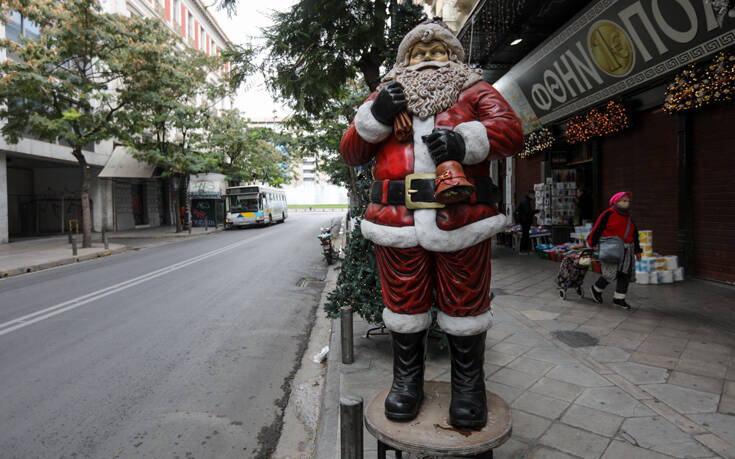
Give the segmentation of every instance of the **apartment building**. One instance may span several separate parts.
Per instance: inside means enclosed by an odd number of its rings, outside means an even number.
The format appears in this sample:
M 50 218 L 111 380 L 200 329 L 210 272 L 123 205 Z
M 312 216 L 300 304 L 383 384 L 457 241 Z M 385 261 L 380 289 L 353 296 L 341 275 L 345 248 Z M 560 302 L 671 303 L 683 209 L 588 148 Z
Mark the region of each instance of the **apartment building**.
M 81 226 L 81 205 L 80 201 L 81 171 L 69 147 L 60 142 L 51 143 L 25 136 L 18 144 L 10 145 L 0 138 L 0 244 L 16 238 L 66 232 L 76 219 Z M 138 162 L 124 149 L 110 141 L 88 146 L 84 152 L 92 171 L 90 194 L 93 230 L 125 230 L 141 227 L 173 224 L 178 213 L 172 204 L 170 180 L 159 177 L 152 166 Z M 182 38 L 183 43 L 211 56 L 218 56 L 231 42 L 203 3 L 198 0 L 101 0 L 102 7 L 105 12 L 156 18 Z M 20 36 L 31 36 L 41 33 L 33 23 L 15 14 L 0 31 L 0 38 L 16 39 Z M 219 102 L 218 108 L 224 109 L 231 108 L 231 99 Z M 216 73 L 230 71 L 227 64 Z M 6 58 L 0 50 L 0 62 Z

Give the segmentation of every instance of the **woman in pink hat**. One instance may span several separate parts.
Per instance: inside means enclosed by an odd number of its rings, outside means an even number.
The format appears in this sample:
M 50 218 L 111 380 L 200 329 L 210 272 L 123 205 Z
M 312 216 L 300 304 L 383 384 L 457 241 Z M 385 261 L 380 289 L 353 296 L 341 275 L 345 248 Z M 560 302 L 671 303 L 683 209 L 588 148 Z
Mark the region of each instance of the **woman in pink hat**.
M 614 280 L 616 281 L 616 288 L 613 297 L 613 303 L 625 309 L 632 308 L 625 300 L 629 283 L 635 280 L 635 265 L 633 258 L 640 259 L 642 251 L 640 247 L 637 227 L 633 222 L 629 212 L 632 201 L 632 192 L 625 191 L 614 194 L 609 202 L 611 206 L 599 216 L 595 225 L 587 240 L 588 247 L 597 248 L 600 243 L 607 244 L 610 238 L 619 238 L 622 242 L 622 252 L 618 261 L 601 260 L 602 275 L 590 289 L 591 295 L 595 302 L 603 303 L 602 293 L 606 286 Z

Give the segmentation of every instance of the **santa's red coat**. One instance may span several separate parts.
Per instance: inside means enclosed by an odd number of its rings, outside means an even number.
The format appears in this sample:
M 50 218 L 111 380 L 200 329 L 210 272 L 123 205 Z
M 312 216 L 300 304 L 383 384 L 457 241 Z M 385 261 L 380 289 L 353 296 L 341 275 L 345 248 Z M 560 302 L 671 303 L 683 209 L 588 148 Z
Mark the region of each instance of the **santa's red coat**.
M 470 180 L 489 176 L 489 161 L 513 155 L 523 147 L 523 135 L 520 122 L 512 109 L 500 94 L 489 84 L 481 80 L 462 91 L 457 102 L 447 110 L 425 120 L 413 117 L 414 139 L 404 142 L 397 141 L 390 127 L 377 122 L 368 109 L 377 93 L 373 93 L 360 108 L 356 117 L 342 138 L 340 149 L 343 160 L 351 166 L 363 165 L 375 157 L 375 164 L 372 170 L 374 180 L 400 180 L 413 173 L 435 172 L 435 165 L 420 137 L 429 133 L 434 128 L 452 129 L 463 137 L 467 152 L 463 161 L 465 172 Z M 366 213 L 366 220 L 373 224 L 366 237 L 379 244 L 404 248 L 415 242 L 431 250 L 450 251 L 468 247 L 492 235 L 505 220 L 494 204 L 474 203 L 450 204 L 442 209 L 410 210 L 402 205 L 384 205 L 371 202 Z M 437 241 L 451 234 L 462 240 L 445 244 Z M 425 223 L 431 225 L 435 219 L 435 228 L 422 232 L 420 226 Z M 479 222 L 498 216 L 492 224 Z M 418 233 L 416 237 L 407 227 L 415 227 Z M 485 232 L 484 236 L 476 234 L 468 236 L 464 233 Z M 457 232 L 471 224 L 475 226 Z M 418 212 L 424 213 L 422 218 L 418 218 Z

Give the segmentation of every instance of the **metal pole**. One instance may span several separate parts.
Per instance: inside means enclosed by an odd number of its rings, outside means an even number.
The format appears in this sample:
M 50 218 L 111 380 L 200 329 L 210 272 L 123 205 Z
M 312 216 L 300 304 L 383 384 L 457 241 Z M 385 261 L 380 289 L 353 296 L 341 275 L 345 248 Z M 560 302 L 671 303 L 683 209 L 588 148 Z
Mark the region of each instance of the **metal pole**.
M 363 459 L 363 400 L 360 396 L 348 395 L 340 398 L 340 425 L 341 459 Z
M 341 344 L 342 364 L 351 364 L 354 362 L 353 341 L 353 332 L 352 307 L 343 307 L 340 309 L 341 327 Z
M 102 238 L 105 250 L 109 250 L 109 241 L 107 232 L 103 230 L 102 234 Z
M 72 248 L 73 256 L 77 256 L 78 254 L 77 242 L 76 235 L 72 235 L 71 238 Z
M 209 231 L 208 230 L 208 213 L 205 217 L 205 232 Z

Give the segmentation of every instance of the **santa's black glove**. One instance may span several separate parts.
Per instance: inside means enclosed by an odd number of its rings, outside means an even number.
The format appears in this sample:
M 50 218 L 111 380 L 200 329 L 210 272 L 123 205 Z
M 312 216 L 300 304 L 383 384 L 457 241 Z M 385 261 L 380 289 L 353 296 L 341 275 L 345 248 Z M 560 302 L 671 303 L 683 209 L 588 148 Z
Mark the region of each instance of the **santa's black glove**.
M 371 107 L 371 111 L 376 120 L 383 124 L 392 126 L 394 118 L 402 111 L 406 109 L 407 104 L 405 95 L 401 84 L 395 81 L 388 84 L 382 89 L 378 93 Z
M 465 156 L 465 144 L 463 138 L 458 134 L 453 131 L 445 129 L 434 129 L 432 133 L 421 137 L 427 146 L 430 154 L 437 165 L 450 160 L 461 162 Z

